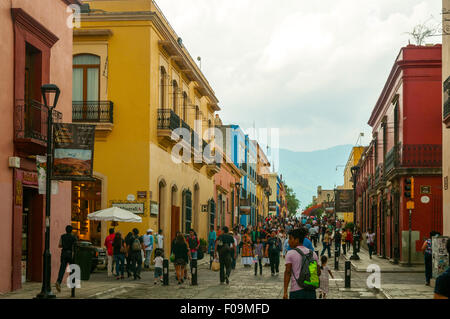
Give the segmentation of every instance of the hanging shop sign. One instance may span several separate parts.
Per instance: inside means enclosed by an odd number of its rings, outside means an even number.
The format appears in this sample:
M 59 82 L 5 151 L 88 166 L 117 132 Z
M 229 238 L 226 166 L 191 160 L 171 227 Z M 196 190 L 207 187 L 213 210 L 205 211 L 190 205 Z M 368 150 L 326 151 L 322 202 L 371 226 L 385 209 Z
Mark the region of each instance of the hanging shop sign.
M 352 190 L 336 190 L 335 193 L 335 211 L 338 213 L 346 213 L 353 212 L 354 210 L 354 191 Z
M 95 135 L 95 125 L 74 124 L 64 123 L 54 123 L 54 153 L 53 170 L 52 179 L 57 180 L 93 180 L 93 167 L 94 143 Z

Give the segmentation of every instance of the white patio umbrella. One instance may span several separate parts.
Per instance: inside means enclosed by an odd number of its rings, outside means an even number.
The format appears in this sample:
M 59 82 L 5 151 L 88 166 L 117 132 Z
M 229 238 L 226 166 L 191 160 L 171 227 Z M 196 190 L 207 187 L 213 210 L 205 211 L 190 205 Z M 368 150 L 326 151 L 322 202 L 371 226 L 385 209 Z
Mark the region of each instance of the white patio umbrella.
M 128 211 L 117 207 L 114 207 L 103 210 L 92 213 L 87 216 L 89 220 L 98 221 L 110 221 L 121 222 L 140 223 L 142 222 L 142 218 Z

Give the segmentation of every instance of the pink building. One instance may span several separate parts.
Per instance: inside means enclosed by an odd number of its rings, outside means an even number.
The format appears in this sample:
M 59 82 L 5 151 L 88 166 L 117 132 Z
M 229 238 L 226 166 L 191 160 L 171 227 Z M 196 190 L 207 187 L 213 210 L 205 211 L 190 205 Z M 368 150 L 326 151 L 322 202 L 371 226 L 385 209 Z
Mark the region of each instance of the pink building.
M 237 190 L 235 184 L 239 182 L 242 176 L 241 170 L 235 166 L 233 162 L 223 154 L 223 160 L 220 171 L 214 176 L 215 188 L 214 190 L 216 207 L 215 214 L 214 225 L 212 219 L 210 222 L 210 226 L 219 227 L 228 226 L 231 230 L 237 223 L 237 207 L 238 203 Z
M 60 88 L 61 94 L 56 110 L 61 113 L 63 122 L 72 122 L 72 30 L 67 23 L 70 14 L 66 11 L 68 4 L 79 3 L 75 0 L 1 0 L 0 5 L 0 38 L 2 42 L 0 49 L 0 114 L 0 190 L 1 214 L 0 233 L 0 294 L 19 289 L 24 281 L 42 281 L 45 226 L 45 195 L 39 195 L 35 155 L 45 155 L 47 139 L 46 126 L 46 112 L 42 105 L 40 89 L 41 85 L 50 83 L 55 84 Z M 59 191 L 57 195 L 52 196 L 51 217 L 51 227 L 52 282 L 55 282 L 59 268 L 60 251 L 58 247 L 59 237 L 64 231 L 65 226 L 71 224 L 71 182 L 59 183 Z

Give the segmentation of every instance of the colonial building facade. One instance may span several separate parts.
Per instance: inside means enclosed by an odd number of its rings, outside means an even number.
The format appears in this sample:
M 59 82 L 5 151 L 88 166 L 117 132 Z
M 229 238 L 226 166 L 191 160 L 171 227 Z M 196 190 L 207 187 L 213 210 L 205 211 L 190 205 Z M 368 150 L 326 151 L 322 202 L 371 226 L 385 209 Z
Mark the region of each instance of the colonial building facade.
M 0 200 L 2 204 L 0 211 L 1 218 L 0 229 L 0 252 L 2 256 L 0 260 L 0 293 L 19 289 L 25 281 L 42 281 L 45 228 L 45 195 L 39 193 L 36 160 L 36 155 L 45 155 L 48 140 L 47 131 L 47 121 L 48 109 L 43 104 L 41 93 L 41 86 L 49 83 L 57 85 L 61 92 L 54 116 L 56 120 L 70 123 L 72 119 L 72 85 L 70 77 L 72 62 L 72 30 L 67 23 L 69 15 L 66 11 L 67 6 L 78 1 L 60 0 L 39 0 L 39 6 L 35 5 L 35 1 L 19 0 L 0 0 L 0 60 L 2 75 L 0 79 L 0 162 L 3 163 L 0 169 Z M 55 282 L 59 267 L 60 252 L 58 248 L 59 236 L 64 232 L 65 226 L 70 224 L 70 201 L 71 187 L 69 181 L 58 184 L 58 194 L 51 196 L 50 242 L 51 260 L 51 279 Z
M 373 141 L 364 153 L 360 161 L 360 169 L 357 182 L 358 217 L 356 222 L 361 226 L 363 232 L 370 228 L 377 232 L 377 254 L 395 262 L 406 263 L 410 257 L 412 262 L 423 263 L 421 248 L 423 241 L 432 230 L 442 232 L 442 151 L 441 76 L 441 45 L 427 46 L 417 46 L 409 45 L 400 50 L 387 81 L 373 110 L 368 123 L 373 129 Z M 414 177 L 414 188 L 413 193 L 415 206 L 410 215 L 405 194 L 405 179 Z M 409 223 L 411 215 L 412 239 L 409 243 Z

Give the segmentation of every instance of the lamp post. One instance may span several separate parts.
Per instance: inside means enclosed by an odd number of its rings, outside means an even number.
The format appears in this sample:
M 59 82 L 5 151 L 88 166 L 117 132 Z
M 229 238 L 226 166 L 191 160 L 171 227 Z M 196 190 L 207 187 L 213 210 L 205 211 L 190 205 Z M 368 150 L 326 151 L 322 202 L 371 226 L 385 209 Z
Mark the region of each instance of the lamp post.
M 355 166 L 351 168 L 351 172 L 353 180 L 354 200 L 354 214 L 353 227 L 353 231 L 355 234 L 356 226 L 356 179 L 360 168 L 357 166 Z M 355 237 L 354 235 L 353 242 L 353 255 L 349 258 L 352 260 L 360 260 L 359 256 L 357 255 L 356 248 L 356 242 Z
M 45 247 L 43 257 L 43 274 L 42 291 L 35 297 L 38 299 L 50 299 L 57 298 L 51 289 L 51 264 L 50 241 L 50 219 L 51 197 L 51 178 L 53 166 L 52 151 L 53 153 L 53 113 L 58 101 L 60 93 L 60 89 L 54 84 L 46 84 L 41 87 L 41 92 L 44 101 L 44 105 L 47 110 L 47 141 L 46 186 L 46 200 L 45 223 L 46 227 L 45 238 Z M 52 105 L 49 105 L 50 96 L 54 96 Z M 46 99 L 48 94 L 49 100 Z
M 241 183 L 237 182 L 236 181 L 235 186 L 237 190 L 238 200 L 238 215 L 237 213 L 238 218 L 237 223 L 239 232 L 240 230 L 240 194 L 241 196 L 240 191 L 240 189 L 242 185 Z

